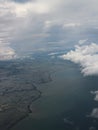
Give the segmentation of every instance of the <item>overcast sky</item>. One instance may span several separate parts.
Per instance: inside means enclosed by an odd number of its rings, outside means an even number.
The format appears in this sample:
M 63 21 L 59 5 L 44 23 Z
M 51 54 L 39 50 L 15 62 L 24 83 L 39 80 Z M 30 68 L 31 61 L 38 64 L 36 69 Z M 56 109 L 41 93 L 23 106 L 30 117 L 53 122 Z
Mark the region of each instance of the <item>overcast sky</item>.
M 73 48 L 75 44 L 78 44 L 78 41 L 81 40 L 88 39 L 89 42 L 96 42 L 97 45 L 97 43 L 98 37 L 97 39 L 98 29 L 98 1 L 96 0 L 52 0 L 54 1 L 48 0 L 0 0 L 0 59 L 4 59 L 13 58 L 17 55 L 35 51 L 53 51 L 62 49 Z

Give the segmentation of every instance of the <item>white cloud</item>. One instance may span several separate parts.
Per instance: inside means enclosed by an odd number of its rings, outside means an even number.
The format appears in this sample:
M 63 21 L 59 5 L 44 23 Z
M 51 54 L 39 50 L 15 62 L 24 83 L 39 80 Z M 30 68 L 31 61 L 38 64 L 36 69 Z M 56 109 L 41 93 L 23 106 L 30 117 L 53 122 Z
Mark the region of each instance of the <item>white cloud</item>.
M 0 50 L 0 60 L 8 60 L 15 59 L 17 57 L 15 53 L 14 49 L 13 49 L 9 47 L 5 46 L 6 47 L 1 47 Z
M 94 43 L 89 44 L 91 45 L 77 45 L 75 46 L 75 50 L 72 50 L 70 51 L 66 54 L 61 56 L 61 58 L 63 58 L 65 60 L 69 60 L 75 63 L 80 65 L 81 67 L 81 72 L 85 75 L 98 75 L 98 45 Z
M 52 52 L 47 55 L 52 56 L 57 55 L 63 52 Z
M 7 0 L 3 1 L 4 0 L 0 1 L 0 10 L 5 12 L 2 12 L 5 13 L 7 12 L 8 14 L 8 12 L 16 16 L 17 17 L 28 17 L 26 16 L 33 14 L 31 15 L 37 14 L 35 15 L 40 14 L 46 14 L 58 9 L 59 8 L 54 8 L 57 7 L 58 7 L 64 3 L 64 2 L 63 0 L 59 1 L 60 0 L 55 0 L 51 2 L 48 0 L 39 0 L 35 1 L 37 0 L 33 1 L 33 0 L 21 3 L 22 2 L 16 2 L 11 0 Z
M 81 45 L 85 43 L 88 39 L 83 39 L 85 40 L 79 40 L 79 44 Z
M 82 25 L 79 23 L 67 23 L 63 25 L 65 26 L 63 27 L 78 27 Z
M 47 4 L 46 2 L 42 2 L 38 1 L 38 2 L 29 1 L 25 3 L 17 3 L 14 1 L 8 0 L 10 1 L 7 0 L 5 1 L 1 1 L 0 6 L 1 13 L 10 13 L 10 14 L 15 16 L 18 17 L 27 17 L 25 16 L 30 14 L 28 13 L 36 13 L 40 14 L 49 12 L 49 8 L 50 8 Z
M 37 3 L 33 2 L 32 3 L 30 2 L 22 4 L 16 3 L 18 4 L 14 3 L 11 5 L 16 8 L 14 10 L 16 14 L 16 16 L 18 16 L 19 17 L 27 15 L 30 13 L 35 13 L 39 14 L 48 13 L 49 11 L 49 6 L 48 8 L 47 4 L 43 3 L 38 2 L 40 3 L 35 2 Z
M 14 49 L 12 49 L 10 45 L 10 41 L 15 37 L 13 37 L 14 35 L 14 30 L 13 30 L 15 27 L 14 21 L 18 21 L 15 19 L 15 16 L 13 16 L 13 12 L 8 3 L 7 0 L 4 1 L 2 0 L 0 2 L 0 60 L 9 60 L 15 58 L 16 58 L 16 54 Z

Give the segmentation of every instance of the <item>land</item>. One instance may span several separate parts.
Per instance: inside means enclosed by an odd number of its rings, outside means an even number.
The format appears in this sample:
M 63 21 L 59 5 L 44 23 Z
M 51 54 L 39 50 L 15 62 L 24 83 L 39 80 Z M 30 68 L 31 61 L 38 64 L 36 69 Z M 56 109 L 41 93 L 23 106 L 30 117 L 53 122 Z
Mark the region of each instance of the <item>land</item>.
M 0 62 L 0 130 L 9 130 L 20 121 L 27 117 L 32 111 L 33 108 L 31 106 L 32 103 L 37 100 L 42 96 L 42 92 L 39 89 L 40 84 L 44 84 L 52 81 L 51 73 L 53 72 L 46 69 L 42 66 L 39 66 L 39 64 L 34 64 L 32 60 L 30 60 L 24 59 L 26 60 L 9 61 L 3 62 L 5 61 Z

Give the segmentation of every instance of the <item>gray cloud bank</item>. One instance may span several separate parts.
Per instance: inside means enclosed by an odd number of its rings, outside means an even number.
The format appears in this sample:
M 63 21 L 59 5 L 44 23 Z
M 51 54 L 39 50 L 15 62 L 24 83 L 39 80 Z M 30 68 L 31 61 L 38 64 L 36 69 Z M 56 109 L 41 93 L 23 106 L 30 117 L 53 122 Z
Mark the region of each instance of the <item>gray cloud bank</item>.
M 45 51 L 53 49 L 69 48 L 73 47 L 73 46 L 77 40 L 81 39 L 90 38 L 88 39 L 98 40 L 98 38 L 93 36 L 97 36 L 98 32 L 98 7 L 97 9 L 98 2 L 97 0 L 93 1 L 94 0 L 65 0 L 52 0 L 54 1 L 46 0 L 1 0 L 0 3 L 0 28 L 1 26 L 0 33 L 0 49 L 1 47 L 0 54 L 3 60 L 3 55 L 5 58 L 4 59 L 8 59 L 6 51 L 5 51 L 5 55 L 2 51 L 8 49 L 9 51 L 13 51 L 13 53 L 14 54 L 10 53 L 10 57 L 14 57 L 13 54 L 18 55 L 19 54 L 27 52 L 32 51 L 38 50 Z

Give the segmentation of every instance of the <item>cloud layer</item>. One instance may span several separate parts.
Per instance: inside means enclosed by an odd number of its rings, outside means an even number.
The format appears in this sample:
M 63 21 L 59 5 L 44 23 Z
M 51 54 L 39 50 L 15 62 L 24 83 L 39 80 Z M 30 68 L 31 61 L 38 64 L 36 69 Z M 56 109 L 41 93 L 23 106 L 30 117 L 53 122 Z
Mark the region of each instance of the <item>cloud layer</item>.
M 98 10 L 97 6 L 98 2 L 97 0 L 93 1 L 94 0 L 73 0 L 52 0 L 54 1 L 46 0 L 1 0 L 0 3 L 0 46 L 3 46 L 2 50 L 8 47 L 13 48 L 15 53 L 17 53 L 17 55 L 22 54 L 26 54 L 26 52 L 40 50 L 58 50 L 66 48 L 72 48 L 77 40 L 81 39 L 85 39 L 86 37 L 95 41 L 97 41 L 98 40 L 97 36 L 98 32 Z M 0 55 L 2 55 L 1 52 Z M 5 48 L 3 47 L 6 46 Z
M 88 45 L 76 45 L 74 50 L 69 51 L 67 54 L 61 56 L 61 58 L 63 58 L 65 60 L 69 60 L 75 63 L 80 65 L 81 67 L 81 71 L 85 76 L 88 75 L 98 75 L 98 45 L 94 43 L 92 43 Z

